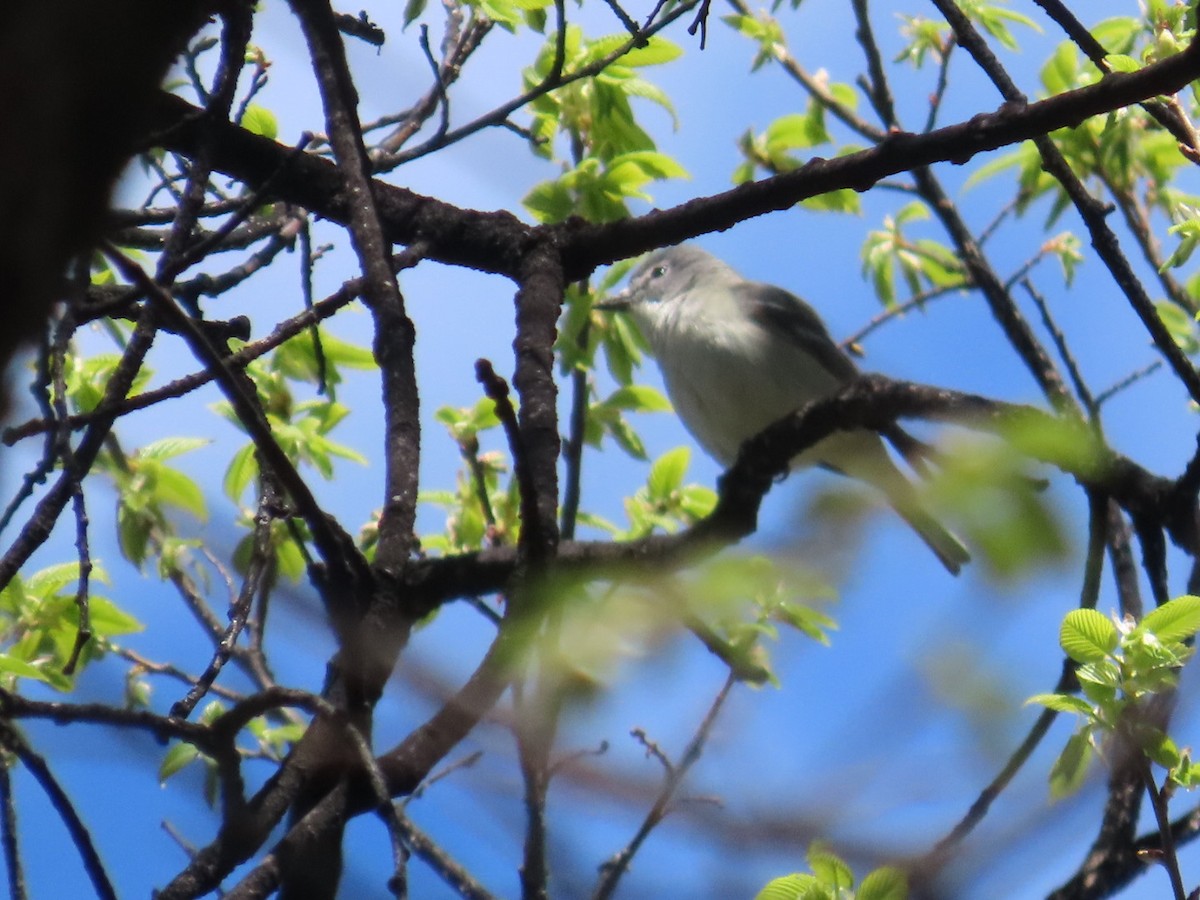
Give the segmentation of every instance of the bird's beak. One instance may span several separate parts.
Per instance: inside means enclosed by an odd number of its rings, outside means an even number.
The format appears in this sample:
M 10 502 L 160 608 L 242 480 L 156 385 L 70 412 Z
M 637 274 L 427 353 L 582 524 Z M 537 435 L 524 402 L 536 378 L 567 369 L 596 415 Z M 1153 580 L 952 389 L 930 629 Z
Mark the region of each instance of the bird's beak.
M 625 310 L 629 308 L 633 302 L 633 298 L 628 289 L 626 289 L 620 292 L 594 304 L 592 309 L 604 311 L 614 311 Z

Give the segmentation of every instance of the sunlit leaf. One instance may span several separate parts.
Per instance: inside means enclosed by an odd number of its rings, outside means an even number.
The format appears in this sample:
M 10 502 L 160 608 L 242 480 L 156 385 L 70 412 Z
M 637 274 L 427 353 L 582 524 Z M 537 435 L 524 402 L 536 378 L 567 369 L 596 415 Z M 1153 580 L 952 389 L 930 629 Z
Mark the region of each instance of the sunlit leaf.
M 652 465 L 647 484 L 652 498 L 665 498 L 681 486 L 690 461 L 690 448 L 683 446 L 666 452 Z
M 1119 642 L 1119 635 L 1113 621 L 1098 611 L 1091 609 L 1075 609 L 1066 615 L 1060 629 L 1060 645 L 1065 653 L 1077 662 L 1086 663 L 1102 660 L 1115 650 Z
M 1093 711 L 1092 706 L 1086 701 L 1081 698 L 1070 695 L 1058 693 L 1045 693 L 1032 696 L 1026 700 L 1026 704 L 1038 704 L 1056 712 L 1063 712 L 1090 716 Z
M 818 881 L 814 876 L 804 873 L 795 873 L 771 880 L 756 894 L 754 900 L 819 900 L 828 896 Z
M 278 121 L 273 113 L 264 107 L 252 103 L 247 107 L 240 124 L 247 130 L 255 134 L 274 140 L 278 137 Z
M 1195 635 L 1200 629 L 1200 597 L 1192 595 L 1185 595 L 1176 598 L 1147 613 L 1138 626 L 1138 630 L 1152 633 L 1164 642 L 1182 641 Z

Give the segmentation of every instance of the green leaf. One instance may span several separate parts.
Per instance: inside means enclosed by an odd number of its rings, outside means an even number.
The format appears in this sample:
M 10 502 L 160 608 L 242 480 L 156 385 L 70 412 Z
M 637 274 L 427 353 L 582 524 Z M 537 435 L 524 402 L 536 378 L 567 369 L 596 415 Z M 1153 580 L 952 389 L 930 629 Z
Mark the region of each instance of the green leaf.
M 240 502 L 242 496 L 248 486 L 258 475 L 259 469 L 253 445 L 248 443 L 236 453 L 227 469 L 223 483 L 223 490 L 227 497 L 236 503 Z
M 117 515 L 118 540 L 121 551 L 125 557 L 139 567 L 146 557 L 151 527 L 151 521 L 147 516 L 139 514 L 126 503 L 121 503 L 118 508 Z
M 1068 741 L 1066 746 L 1052 767 L 1050 775 L 1050 788 L 1052 798 L 1059 799 L 1074 793 L 1082 784 L 1093 754 L 1092 748 L 1085 732 L 1077 732 Z
M 754 900 L 805 900 L 828 897 L 829 895 L 822 887 L 814 876 L 803 873 L 794 873 L 771 880 L 756 894 Z
M 666 499 L 681 486 L 690 461 L 690 448 L 683 446 L 668 451 L 653 463 L 647 482 L 649 494 L 652 499 Z
M 186 510 L 202 521 L 207 518 L 207 509 L 203 491 L 195 481 L 178 470 L 164 466 L 157 466 L 155 473 L 155 502 L 167 504 Z
M 1200 783 L 1200 769 L 1194 765 L 1189 752 L 1185 750 L 1181 754 L 1180 763 L 1169 772 L 1171 780 L 1188 789 L 1195 787 Z
M 46 673 L 32 664 L 4 653 L 0 653 L 0 672 L 20 677 L 30 678 L 47 683 L 51 680 Z
M 842 213 L 856 215 L 861 214 L 861 200 L 858 193 L 850 189 L 839 189 L 802 200 L 800 204 L 804 208 L 816 211 Z
M 208 445 L 212 443 L 210 439 L 175 437 L 160 439 L 138 449 L 137 454 L 138 458 L 145 459 L 166 460 Z
M 884 866 L 869 873 L 864 877 L 855 896 L 856 900 L 905 900 L 908 896 L 908 883 L 906 875 L 902 870 L 888 866 Z
M 821 842 L 814 842 L 809 848 L 807 854 L 807 860 L 813 873 L 823 885 L 837 889 L 847 889 L 853 887 L 854 883 L 853 872 L 845 862 Z
M 1104 58 L 1113 72 L 1129 73 L 1134 72 L 1140 69 L 1141 65 L 1137 60 L 1130 56 L 1122 54 L 1110 54 Z
M 1164 643 L 1183 641 L 1200 631 L 1200 597 L 1192 595 L 1184 595 L 1171 600 L 1147 614 L 1135 629 L 1135 634 L 1139 632 L 1148 632 L 1153 634 Z
M 307 570 L 308 562 L 297 543 L 290 535 L 280 539 L 276 546 L 276 559 L 280 575 L 289 579 L 294 582 L 299 580 Z
M 522 205 L 542 223 L 553 223 L 563 221 L 575 212 L 575 202 L 570 192 L 561 180 L 543 182 L 535 186 L 522 200 Z
M 661 107 L 670 114 L 672 121 L 672 126 L 677 129 L 679 124 L 675 108 L 668 94 L 656 85 L 641 78 L 632 77 L 622 81 L 621 87 L 625 94 L 632 97 L 639 97 L 650 101 Z
M 403 15 L 403 28 L 405 28 L 419 17 L 424 10 L 427 4 L 427 0 L 407 0 Z
M 51 565 L 39 570 L 25 580 L 25 586 L 28 592 L 41 598 L 45 598 L 57 593 L 66 587 L 78 581 L 79 575 L 79 563 L 74 561 Z M 109 578 L 102 569 L 94 568 L 90 577 L 94 580 L 99 580 L 109 584 Z
M 274 114 L 269 110 L 257 104 L 250 104 L 247 108 L 240 123 L 242 127 L 253 133 L 275 141 L 278 134 L 278 122 Z
M 1078 86 L 1079 66 L 1079 55 L 1074 44 L 1064 41 L 1059 46 L 1043 68 L 1041 74 L 1041 81 L 1049 94 L 1059 94 Z
M 858 105 L 858 91 L 850 84 L 835 82 L 827 86 L 829 92 L 835 100 L 852 111 L 856 110 Z
M 645 460 L 647 456 L 642 439 L 628 422 L 622 418 L 618 417 L 604 423 L 604 431 L 611 436 L 624 451 L 632 457 L 639 460 Z
M 1076 676 L 1080 680 L 1082 690 L 1087 699 L 1097 706 L 1108 707 L 1116 701 L 1121 682 L 1120 668 L 1115 660 L 1107 658 L 1097 662 L 1080 665 L 1076 670 Z
M 651 387 L 643 385 L 629 385 L 619 388 L 603 401 L 603 405 L 625 410 L 645 413 L 660 412 L 672 412 L 672 407 L 668 399 L 659 391 Z
M 1079 663 L 1099 662 L 1115 650 L 1119 642 L 1119 635 L 1113 622 L 1107 617 L 1095 610 L 1089 609 L 1076 609 L 1067 614 L 1060 629 L 1060 646 L 1069 657 Z
M 1172 338 L 1182 351 L 1190 355 L 1200 351 L 1200 339 L 1197 338 L 1195 321 L 1189 314 L 1172 303 L 1162 301 L 1155 304 L 1155 309 L 1160 319 L 1170 333 Z
M 649 178 L 657 180 L 669 178 L 688 178 L 688 171 L 667 154 L 648 150 L 642 150 L 620 154 L 612 159 L 609 164 L 610 172 L 616 172 L 622 164 L 632 164 Z
M 369 348 L 343 340 L 322 330 L 320 337 L 322 351 L 327 362 L 359 370 L 375 371 L 378 367 L 373 351 Z M 288 347 L 307 337 L 308 346 L 312 348 L 312 332 L 308 330 L 289 341 Z
M 1139 743 L 1144 753 L 1154 762 L 1165 769 L 1169 770 L 1173 769 L 1180 764 L 1182 758 L 1179 748 L 1169 736 L 1157 728 L 1146 726 L 1137 735 Z
M 679 502 L 681 510 L 695 522 L 710 515 L 715 508 L 718 498 L 716 492 L 707 486 L 692 484 L 681 489 Z
M 124 611 L 111 601 L 101 597 L 91 596 L 88 603 L 90 624 L 96 634 L 104 637 L 141 632 L 145 626 L 138 619 Z M 78 619 L 78 609 L 72 606 L 72 610 L 76 623 Z
M 633 47 L 618 59 L 621 66 L 640 67 L 664 64 L 680 57 L 684 52 L 679 46 L 668 40 L 659 36 L 651 37 L 645 47 Z M 589 42 L 587 56 L 589 63 L 606 57 L 631 41 L 629 34 L 614 34 L 594 39 Z
M 829 138 L 820 116 L 815 116 L 809 113 L 793 113 L 778 118 L 769 125 L 765 134 L 767 146 L 773 149 L 802 149 L 825 143 Z M 818 111 L 820 106 L 814 106 Z
M 1120 54 L 1127 54 L 1132 51 L 1141 26 L 1140 22 L 1135 18 L 1126 16 L 1110 18 L 1097 23 L 1090 29 L 1092 34 L 1101 46 L 1109 49 L 1111 53 Z
M 1041 705 L 1056 712 L 1071 713 L 1091 717 L 1094 711 L 1092 705 L 1081 698 L 1061 693 L 1044 693 L 1031 696 L 1025 701 L 1025 705 L 1036 704 Z
M 158 770 L 158 779 L 162 786 L 167 780 L 187 766 L 199 757 L 200 753 L 195 746 L 185 743 L 179 743 L 174 745 L 165 753 Z

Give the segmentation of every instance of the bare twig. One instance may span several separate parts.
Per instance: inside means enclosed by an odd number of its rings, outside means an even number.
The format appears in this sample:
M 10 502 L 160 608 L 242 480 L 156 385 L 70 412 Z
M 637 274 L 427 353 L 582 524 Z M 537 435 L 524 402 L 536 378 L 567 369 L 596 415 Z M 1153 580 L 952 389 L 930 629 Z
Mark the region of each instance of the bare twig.
M 663 764 L 665 772 L 664 783 L 656 799 L 629 843 L 614 856 L 603 864 L 599 880 L 592 894 L 592 900 L 605 900 L 612 895 L 635 855 L 651 832 L 669 813 L 676 794 L 691 767 L 699 760 L 718 715 L 737 680 L 731 672 L 707 712 L 677 763 L 673 764 L 654 743 L 642 736 L 642 744 Z
M 21 855 L 18 841 L 16 807 L 9 767 L 5 765 L 0 765 L 0 844 L 3 848 L 3 855 L 9 888 L 9 894 L 12 900 L 26 900 L 27 894 Z
M 39 784 L 63 822 L 77 851 L 81 856 L 93 888 L 102 900 L 116 900 L 117 895 L 94 844 L 91 835 L 65 791 L 51 772 L 44 759 L 30 748 L 25 741 L 7 722 L 0 720 L 0 744 L 6 750 L 16 755 Z

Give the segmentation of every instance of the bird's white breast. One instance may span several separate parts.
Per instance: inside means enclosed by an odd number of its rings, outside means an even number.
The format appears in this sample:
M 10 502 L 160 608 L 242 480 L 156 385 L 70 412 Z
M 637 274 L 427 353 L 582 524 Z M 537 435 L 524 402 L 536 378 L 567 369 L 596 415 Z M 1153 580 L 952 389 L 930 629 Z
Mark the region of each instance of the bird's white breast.
M 809 402 L 834 392 L 839 386 L 838 380 L 784 335 L 774 334 L 737 310 L 715 308 L 709 295 L 706 312 L 697 317 L 694 309 L 686 311 L 685 296 L 659 308 L 653 321 L 641 323 L 662 370 L 667 390 L 681 420 L 706 451 L 724 465 L 732 464 L 742 443 L 773 422 Z M 821 453 L 807 454 L 798 462 L 802 464 L 821 461 Z M 700 318 L 711 311 L 708 322 Z

